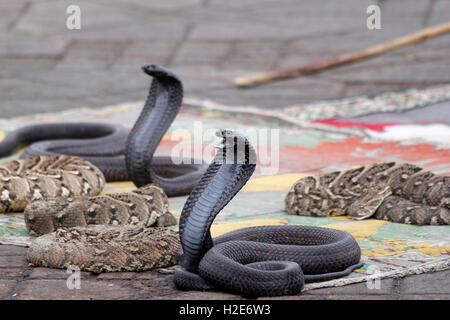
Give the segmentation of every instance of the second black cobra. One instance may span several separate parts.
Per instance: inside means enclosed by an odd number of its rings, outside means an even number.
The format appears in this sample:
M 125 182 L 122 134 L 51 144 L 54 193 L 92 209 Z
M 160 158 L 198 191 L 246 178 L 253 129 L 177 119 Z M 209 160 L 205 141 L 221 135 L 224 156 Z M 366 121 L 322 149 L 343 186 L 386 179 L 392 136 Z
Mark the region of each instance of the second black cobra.
M 206 170 L 207 165 L 200 161 L 189 159 L 177 159 L 176 165 L 169 156 L 153 156 L 158 144 L 180 110 L 183 96 L 183 88 L 181 80 L 170 71 L 158 65 L 149 64 L 142 67 L 142 70 L 153 78 L 146 102 L 131 132 L 123 126 L 111 124 L 93 123 L 57 123 L 29 125 L 11 132 L 0 144 L 0 156 L 4 156 L 13 152 L 15 148 L 25 143 L 35 142 L 23 152 L 20 158 L 28 158 L 43 155 L 56 155 L 63 154 L 80 156 L 97 166 L 104 174 L 107 181 L 116 181 L 131 180 L 139 187 L 152 182 L 160 185 L 169 196 L 173 196 L 189 194 Z
M 287 226 L 265 226 L 240 229 L 212 239 L 210 232 L 210 227 L 216 216 L 246 183 L 254 171 L 256 160 L 255 150 L 244 136 L 228 130 L 219 130 L 217 134 L 223 141 L 213 161 L 185 203 L 179 222 L 180 237 L 183 253 L 180 263 L 181 267 L 176 270 L 174 281 L 177 288 L 183 290 L 207 290 L 217 288 L 247 296 L 270 296 L 299 294 L 305 282 L 324 281 L 347 275 L 354 269 L 360 266 L 361 251 L 355 239 L 348 233 L 343 231 L 320 227 L 291 225 Z

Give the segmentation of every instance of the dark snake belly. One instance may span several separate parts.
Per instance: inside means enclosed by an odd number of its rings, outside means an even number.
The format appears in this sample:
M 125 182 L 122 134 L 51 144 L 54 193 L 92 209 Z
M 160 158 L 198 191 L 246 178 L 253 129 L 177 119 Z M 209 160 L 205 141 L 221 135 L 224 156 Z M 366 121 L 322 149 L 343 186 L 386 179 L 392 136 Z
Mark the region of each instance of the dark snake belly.
M 18 147 L 26 143 L 33 143 L 22 153 L 21 158 L 29 158 L 44 155 L 59 155 L 63 154 L 79 156 L 89 161 L 102 171 L 107 181 L 122 181 L 131 180 L 139 187 L 152 182 L 160 185 L 169 196 L 175 196 L 189 194 L 204 172 L 206 165 L 200 161 L 189 159 L 178 159 L 181 164 L 175 164 L 170 157 L 152 157 L 160 141 L 178 113 L 181 106 L 183 94 L 182 84 L 178 77 L 169 71 L 157 65 L 147 65 L 142 68 L 144 72 L 153 77 L 152 84 L 145 104 L 131 132 L 126 128 L 120 125 L 96 123 L 65 123 L 39 124 L 27 126 L 18 129 L 9 134 L 0 144 L 0 157 L 10 154 Z
M 346 232 L 326 228 L 303 226 L 270 226 L 247 228 L 228 233 L 213 240 L 210 233 L 210 227 L 215 217 L 246 183 L 255 169 L 256 153 L 245 137 L 227 130 L 220 130 L 217 135 L 223 138 L 223 143 L 203 177 L 187 199 L 180 218 L 179 229 L 183 253 L 180 264 L 181 268 L 177 269 L 174 278 L 175 285 L 182 290 L 206 290 L 217 288 L 247 296 L 270 296 L 296 294 L 300 292 L 305 282 L 323 281 L 347 275 L 354 269 L 361 266 L 360 259 L 361 254 L 359 246 L 353 237 Z

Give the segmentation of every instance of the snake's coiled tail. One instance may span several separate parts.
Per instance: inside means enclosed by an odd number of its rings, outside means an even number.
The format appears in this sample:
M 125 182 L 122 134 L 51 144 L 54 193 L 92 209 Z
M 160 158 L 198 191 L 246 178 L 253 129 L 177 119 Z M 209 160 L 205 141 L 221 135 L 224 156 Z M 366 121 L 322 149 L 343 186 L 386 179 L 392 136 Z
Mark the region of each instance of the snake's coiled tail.
M 207 168 L 206 164 L 192 159 L 177 159 L 177 163 L 181 160 L 181 164 L 177 164 L 168 156 L 153 157 L 156 148 L 167 130 L 180 110 L 183 94 L 183 88 L 180 79 L 174 74 L 161 66 L 149 64 L 142 67 L 143 72 L 153 77 L 152 85 L 143 109 L 130 134 L 128 129 L 120 125 L 96 123 L 63 123 L 41 124 L 32 125 L 20 128 L 10 133 L 0 144 L 0 156 L 5 156 L 12 153 L 19 146 L 26 143 L 34 143 L 21 154 L 21 158 L 30 158 L 44 155 L 53 156 L 62 154 L 79 156 L 90 162 L 99 168 L 105 176 L 107 181 L 122 181 L 131 180 L 139 187 L 152 182 L 162 187 L 168 196 L 175 196 L 189 194 L 201 177 Z
M 240 229 L 212 239 L 210 232 L 210 227 L 215 217 L 245 184 L 255 170 L 256 152 L 246 138 L 229 130 L 221 130 L 217 133 L 223 140 L 221 147 L 206 172 L 185 203 L 179 222 L 180 237 L 183 251 L 181 266 L 175 273 L 174 282 L 177 288 L 184 290 L 204 290 L 219 288 L 246 296 L 269 296 L 295 294 L 301 292 L 304 282 L 323 281 L 349 274 L 354 269 L 360 266 L 360 249 L 354 238 L 346 232 L 326 228 L 303 226 L 268 226 Z

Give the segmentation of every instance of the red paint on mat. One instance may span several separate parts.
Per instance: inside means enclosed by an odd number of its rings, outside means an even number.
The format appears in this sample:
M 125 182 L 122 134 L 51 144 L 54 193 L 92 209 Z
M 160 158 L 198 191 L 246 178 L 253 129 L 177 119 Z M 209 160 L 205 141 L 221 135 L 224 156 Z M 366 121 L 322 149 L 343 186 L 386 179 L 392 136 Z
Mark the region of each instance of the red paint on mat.
M 324 141 L 319 143 L 314 147 L 288 146 L 283 146 L 276 152 L 272 153 L 272 149 L 259 146 L 255 146 L 258 154 L 258 166 L 279 165 L 279 170 L 275 173 L 297 172 L 320 173 L 329 171 L 335 168 L 348 168 L 360 165 L 369 164 L 385 161 L 397 161 L 415 163 L 430 170 L 438 170 L 438 174 L 448 175 L 450 171 L 450 149 L 437 149 L 431 144 L 402 145 L 397 142 L 379 142 L 375 143 L 367 142 L 363 142 L 360 137 L 349 137 L 341 141 Z M 163 140 L 158 147 L 157 154 L 159 155 L 163 154 L 170 155 L 172 150 L 179 141 L 167 140 Z M 213 158 L 215 150 L 212 148 L 205 152 Z M 208 145 L 202 145 L 203 153 Z M 198 157 L 192 150 L 192 156 Z M 272 158 L 278 154 L 278 159 Z
M 312 121 L 314 123 L 326 124 L 327 125 L 343 128 L 348 127 L 359 127 L 376 131 L 384 131 L 385 127 L 395 125 L 400 125 L 403 123 L 394 122 L 372 123 L 363 122 L 347 121 L 343 121 L 333 118 L 329 118 L 331 119 L 323 119 Z
M 357 165 L 369 164 L 384 161 L 397 161 L 415 163 L 425 167 L 431 171 L 437 166 L 440 174 L 444 174 L 450 170 L 450 149 L 436 149 L 435 146 L 428 144 L 406 145 L 402 145 L 397 142 L 381 142 L 375 143 L 365 142 L 359 137 L 350 137 L 342 141 L 327 141 L 319 143 L 315 148 L 310 148 L 290 146 L 280 150 L 280 154 L 283 154 L 283 158 L 280 162 L 282 168 L 284 166 L 291 167 L 296 164 L 296 171 L 305 172 L 316 170 L 320 167 L 324 172 L 327 167 L 346 166 L 350 167 Z

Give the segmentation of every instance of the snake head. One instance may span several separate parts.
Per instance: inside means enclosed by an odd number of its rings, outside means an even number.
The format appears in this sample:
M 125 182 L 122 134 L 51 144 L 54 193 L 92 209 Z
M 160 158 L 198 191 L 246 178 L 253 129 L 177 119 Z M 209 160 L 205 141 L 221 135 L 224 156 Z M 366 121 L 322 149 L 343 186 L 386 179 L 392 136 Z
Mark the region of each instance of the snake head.
M 247 144 L 249 143 L 246 137 L 242 134 L 238 132 L 231 129 L 218 129 L 215 133 L 216 137 L 223 138 L 221 142 L 215 146 L 217 149 L 230 148 L 235 148 L 236 145 L 241 144 Z
M 165 79 L 176 80 L 180 82 L 181 82 L 177 75 L 174 74 L 174 73 L 167 69 L 161 66 L 154 64 L 146 64 L 141 67 L 141 68 L 143 72 L 153 77 L 161 79 Z
M 222 128 L 223 129 L 218 129 L 215 133 L 216 136 L 223 139 L 222 143 L 223 142 L 227 139 L 236 137 L 240 136 L 244 139 L 246 138 L 241 134 L 236 131 L 235 130 Z
M 256 154 L 255 150 L 248 140 L 243 134 L 233 130 L 229 129 L 220 129 L 216 131 L 216 136 L 222 138 L 222 142 L 215 146 L 218 150 L 216 157 L 218 159 L 223 159 L 225 163 L 252 164 L 256 164 Z

